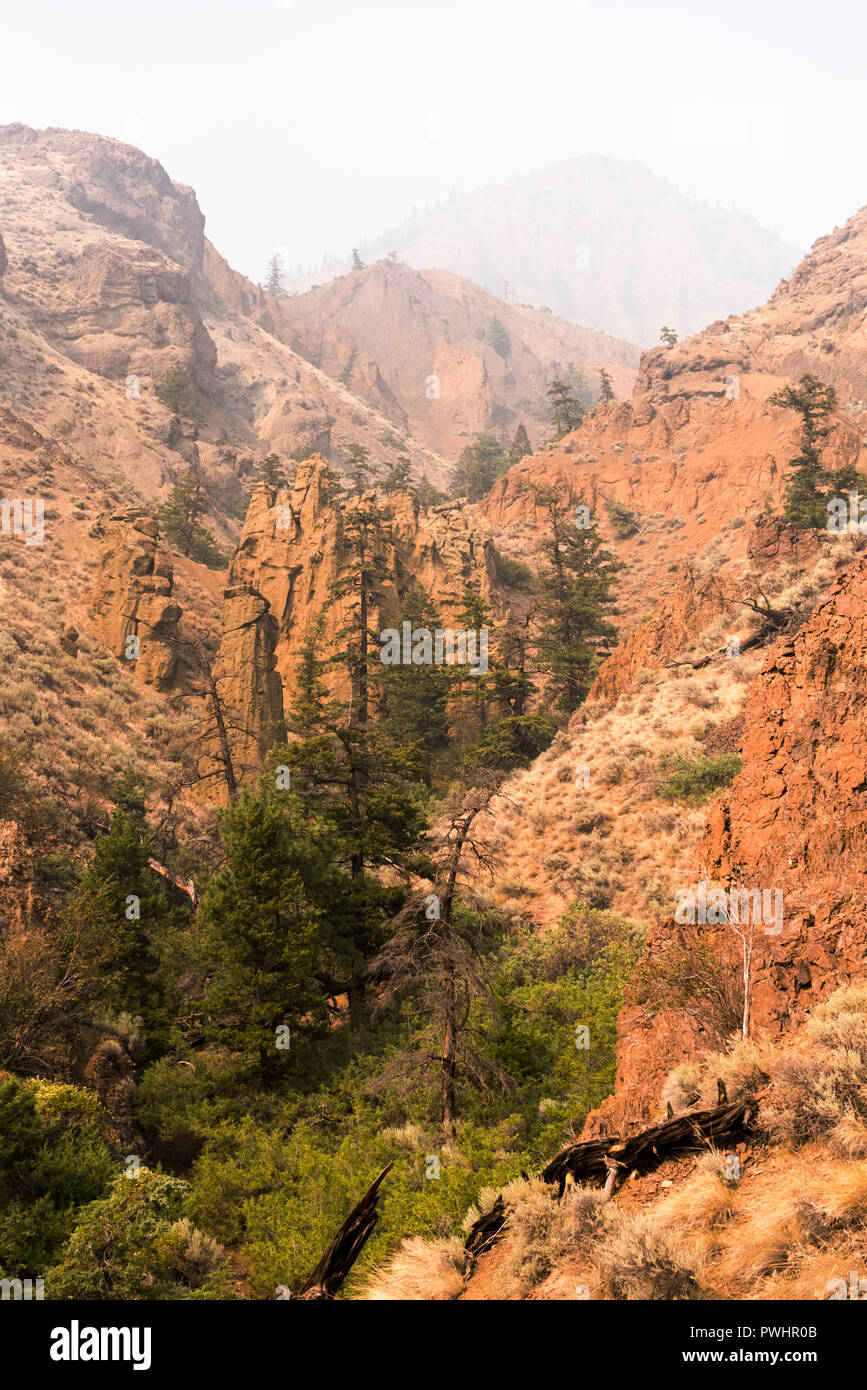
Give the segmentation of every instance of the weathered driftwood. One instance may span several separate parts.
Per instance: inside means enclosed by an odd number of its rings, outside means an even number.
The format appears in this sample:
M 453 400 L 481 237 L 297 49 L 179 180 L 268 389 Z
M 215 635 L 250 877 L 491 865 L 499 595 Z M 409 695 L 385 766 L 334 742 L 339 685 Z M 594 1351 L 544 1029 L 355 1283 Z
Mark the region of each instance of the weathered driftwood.
M 568 1175 L 577 1182 L 603 1182 L 610 1196 L 622 1177 L 636 1168 L 652 1166 L 668 1155 L 731 1140 L 738 1136 L 748 1123 L 755 1108 L 754 1102 L 743 1099 L 732 1102 L 725 1099 L 713 1108 L 681 1112 L 627 1139 L 612 1138 L 592 1140 L 567 1146 L 555 1156 L 542 1172 L 543 1181 L 557 1184 L 562 1195 Z M 725 1089 L 720 1082 L 719 1089 L 721 1097 L 725 1097 Z
M 390 1163 L 383 1170 L 349 1214 L 313 1272 L 296 1297 L 303 1300 L 334 1299 L 378 1221 L 377 1205 L 379 1187 L 394 1164 Z
M 490 1210 L 484 1214 L 473 1224 L 465 1240 L 465 1250 L 469 1260 L 473 1261 L 493 1245 L 499 1237 L 506 1220 L 507 1214 L 502 1194 L 498 1194 Z

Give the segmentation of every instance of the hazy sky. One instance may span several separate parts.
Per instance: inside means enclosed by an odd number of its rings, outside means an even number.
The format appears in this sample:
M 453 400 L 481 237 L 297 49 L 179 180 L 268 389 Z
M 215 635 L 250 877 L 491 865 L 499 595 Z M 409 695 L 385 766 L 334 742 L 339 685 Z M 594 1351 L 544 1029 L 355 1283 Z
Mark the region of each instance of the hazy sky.
M 1 0 L 0 25 L 4 52 L 0 121 L 85 129 L 126 139 L 160 160 L 173 178 L 194 186 L 207 220 L 207 235 L 235 267 L 260 280 L 270 253 L 279 249 L 290 266 L 346 249 L 459 186 L 468 190 L 569 157 L 598 153 L 637 159 L 686 190 L 750 213 L 803 247 L 867 203 L 865 164 L 865 16 L 861 1 L 687 0 L 664 4 L 618 0 L 465 0 L 452 4 L 364 4 L 330 0 Z

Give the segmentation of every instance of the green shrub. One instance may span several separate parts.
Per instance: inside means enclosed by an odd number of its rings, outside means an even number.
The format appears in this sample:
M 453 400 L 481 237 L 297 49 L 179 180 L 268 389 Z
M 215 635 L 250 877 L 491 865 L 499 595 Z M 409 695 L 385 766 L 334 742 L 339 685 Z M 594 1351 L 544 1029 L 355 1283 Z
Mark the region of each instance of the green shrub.
M 735 755 L 722 755 L 715 758 L 702 756 L 695 760 L 677 759 L 674 769 L 670 776 L 657 787 L 657 796 L 669 801 L 679 801 L 692 806 L 700 806 L 721 789 L 731 785 L 743 766 L 741 758 Z
M 114 1181 L 108 1196 L 85 1207 L 60 1259 L 46 1274 L 46 1294 L 51 1299 L 148 1299 L 231 1298 L 231 1288 L 222 1247 L 193 1226 L 184 1211 L 190 1185 L 178 1179 L 142 1168 L 135 1179 L 122 1174 Z
M 624 539 L 638 532 L 639 528 L 635 512 L 624 504 L 612 499 L 605 499 L 605 507 L 613 526 L 616 538 Z
M 104 1193 L 119 1167 L 120 1156 L 105 1139 L 100 1130 L 101 1105 L 95 1095 L 79 1087 L 40 1081 L 21 1083 L 11 1079 L 0 1084 L 0 1273 L 11 1278 L 40 1276 L 72 1229 L 77 1209 Z

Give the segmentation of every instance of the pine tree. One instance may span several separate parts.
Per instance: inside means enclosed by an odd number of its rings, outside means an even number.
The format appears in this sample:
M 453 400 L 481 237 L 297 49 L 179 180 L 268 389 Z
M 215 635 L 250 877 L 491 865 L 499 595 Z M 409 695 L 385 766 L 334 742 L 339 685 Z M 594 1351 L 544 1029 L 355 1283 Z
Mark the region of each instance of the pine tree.
M 148 1032 L 164 1023 L 162 991 L 156 979 L 158 960 L 154 946 L 166 917 L 166 905 L 158 879 L 147 862 L 152 852 L 140 816 L 120 809 L 112 817 L 107 831 L 96 840 L 93 857 L 69 908 L 74 913 L 77 905 L 87 905 L 91 915 L 91 928 L 103 937 L 101 998 L 114 1012 L 126 1012 L 142 1019 Z
M 200 519 L 206 508 L 201 479 L 198 470 L 192 469 L 173 489 L 167 501 L 158 509 L 157 518 L 163 537 L 171 543 L 177 545 L 182 554 L 213 568 L 224 568 L 227 558 L 220 549 L 211 533 L 201 525 Z
M 390 465 L 381 489 L 387 494 L 399 491 L 411 491 L 411 461 L 409 457 L 402 455 Z
M 486 334 L 486 340 L 503 359 L 508 358 L 511 350 L 511 343 L 508 333 L 499 317 L 493 316 L 489 322 Z
M 526 669 L 527 650 L 526 633 L 514 624 L 499 634 L 492 620 L 490 606 L 474 591 L 466 590 L 456 621 L 468 629 L 488 629 L 488 669 L 484 674 L 470 675 L 461 667 L 454 667 L 453 721 L 463 754 L 464 775 L 475 776 L 481 768 L 507 772 L 527 765 L 549 745 L 556 731 L 555 722 L 543 713 L 529 713 L 527 709 L 536 688 Z
M 275 494 L 279 489 L 287 486 L 288 480 L 280 458 L 276 453 L 272 452 L 263 458 L 257 469 L 257 475 L 260 480 L 264 481 L 270 493 Z
M 283 753 L 293 772 L 293 786 L 307 817 L 328 828 L 342 879 L 328 912 L 329 946 L 337 969 L 344 973 L 352 1024 L 359 1023 L 366 995 L 366 963 L 382 941 L 387 921 L 404 894 L 379 880 L 378 872 L 384 864 L 406 873 L 416 857 L 416 845 L 426 823 L 422 804 L 409 776 L 406 751 L 377 725 L 382 703 L 379 634 L 369 626 L 379 607 L 384 580 L 389 577 L 380 512 L 374 502 L 348 504 L 340 518 L 340 574 L 330 587 L 327 609 L 332 625 L 331 650 L 323 651 L 324 613 L 308 636 L 299 673 L 299 695 L 287 721 L 293 739 Z
M 357 248 L 352 248 L 352 271 L 358 271 L 365 268 L 365 264 L 361 259 Z
M 412 493 L 422 509 L 427 509 L 441 504 L 446 500 L 445 495 L 432 484 L 427 477 L 423 476 L 412 486 Z
M 599 371 L 600 382 L 599 401 L 605 403 L 615 400 L 615 395 L 611 376 L 609 372 L 604 368 Z
M 434 664 L 398 664 L 390 666 L 382 666 L 378 681 L 378 697 L 381 708 L 378 732 L 400 755 L 406 779 L 430 786 L 436 774 L 436 759 L 450 746 L 448 703 L 453 668 Z M 415 580 L 403 597 L 400 614 L 401 622 L 409 622 L 412 631 L 423 629 L 434 632 L 441 624 L 427 591 Z
M 824 468 L 821 457 L 825 442 L 835 426 L 827 422 L 837 403 L 835 389 L 810 374 L 804 374 L 797 387 L 789 385 L 768 397 L 768 404 L 797 411 L 801 418 L 800 453 L 789 461 L 793 471 L 785 490 L 783 516 L 788 523 L 801 529 L 824 528 L 827 524 L 827 499 L 838 491 L 858 486 L 860 476 L 852 469 L 843 469 L 832 475 Z
M 209 1034 L 223 1044 L 256 1055 L 264 1079 L 275 1076 L 294 1034 L 300 1026 L 309 1026 L 311 1013 L 322 1000 L 314 975 L 322 926 L 304 894 L 299 876 L 287 868 L 290 833 L 285 813 L 276 802 L 244 794 L 220 815 L 220 832 L 227 858 L 226 867 L 207 884 L 200 911 L 203 953 L 211 968 L 205 1003 L 210 1016 Z M 288 1035 L 277 1031 L 288 1027 Z
M 537 661 L 539 669 L 550 674 L 558 708 L 571 713 L 585 699 L 602 657 L 616 640 L 617 629 L 606 619 L 615 602 L 613 586 L 617 572 L 623 567 L 605 547 L 594 525 L 579 527 L 574 524 L 573 509 L 562 494 L 549 487 L 535 486 L 531 489 L 537 506 L 548 514 L 551 536 L 541 547 L 551 566 L 540 580 L 540 599 L 535 618 L 537 630 Z
M 584 409 L 573 387 L 563 380 L 555 379 L 548 385 L 546 393 L 551 403 L 555 437 L 559 439 L 580 427 L 583 419 Z
M 283 291 L 284 285 L 284 268 L 281 255 L 277 253 L 271 257 L 268 265 L 264 289 L 275 296 L 279 296 Z
M 371 486 L 370 452 L 365 446 L 355 441 L 348 444 L 347 449 L 347 463 L 353 482 L 353 490 L 358 496 Z
M 660 332 L 660 342 L 669 347 L 676 345 L 678 341 L 678 337 L 676 332 L 667 326 L 663 326 Z
M 193 397 L 192 386 L 188 372 L 181 364 L 174 364 L 155 386 L 155 393 L 158 399 L 177 416 L 188 418 L 193 414 Z
M 452 476 L 452 497 L 465 497 L 471 502 L 477 501 L 489 491 L 493 484 L 509 467 L 509 461 L 497 439 L 487 432 L 478 433 L 472 443 L 464 448 Z
M 432 847 L 434 893 L 414 893 L 393 924 L 391 935 L 371 967 L 382 983 L 376 1009 L 383 1013 L 405 999 L 410 999 L 425 1021 L 440 1032 L 439 1067 L 442 1131 L 447 1138 L 454 1137 L 458 1115 L 458 1085 L 461 1080 L 489 1081 L 494 1068 L 474 1046 L 468 1021 L 473 1001 L 478 1001 L 490 1016 L 493 1012 L 491 949 L 494 943 L 493 917 L 472 890 L 479 869 L 492 870 L 492 858 L 484 841 L 473 833 L 473 824 L 489 804 L 499 785 L 491 778 L 487 786 L 474 788 L 446 807 L 448 826 Z
M 512 466 L 532 453 L 532 448 L 526 428 L 522 422 L 517 427 L 512 445 L 509 452 L 509 462 Z

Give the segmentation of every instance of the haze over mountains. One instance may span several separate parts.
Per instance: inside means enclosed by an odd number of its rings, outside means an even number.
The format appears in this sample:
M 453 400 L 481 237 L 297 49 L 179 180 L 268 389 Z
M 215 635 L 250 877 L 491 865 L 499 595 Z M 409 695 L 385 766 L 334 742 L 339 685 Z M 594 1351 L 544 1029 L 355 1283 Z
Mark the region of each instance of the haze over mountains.
M 362 257 L 384 256 L 393 249 L 414 267 L 450 270 L 502 295 L 507 284 L 509 296 L 644 346 L 657 342 L 663 323 L 684 335 L 764 300 L 804 254 L 746 214 L 695 202 L 637 161 L 591 156 L 564 161 L 452 199 L 410 216 L 406 221 L 361 244 Z M 299 284 L 322 278 L 329 263 Z
M 7 403 L 27 407 L 34 424 L 85 449 L 95 471 L 122 469 L 147 493 L 165 487 L 191 447 L 154 391 L 170 371 L 182 371 L 190 391 L 184 413 L 195 419 L 195 444 L 212 481 L 231 490 L 245 457 L 271 449 L 299 457 L 317 450 L 339 467 L 351 440 L 363 443 L 382 464 L 406 454 L 417 470 L 441 485 L 469 434 L 491 427 L 510 432 L 524 418 L 534 444 L 550 431 L 546 384 L 557 373 L 582 373 L 592 399 L 605 366 L 620 398 L 630 392 L 640 356 L 635 346 L 519 305 L 507 304 L 479 287 L 442 272 L 424 275 L 387 260 L 304 296 L 274 298 L 231 269 L 203 234 L 205 219 L 192 190 L 174 182 L 157 161 L 119 141 L 81 132 L 37 131 L 15 124 L 0 129 L 0 236 L 5 244 L 5 312 L 8 329 L 18 334 L 15 351 L 2 349 L 2 382 Z M 507 332 L 498 352 L 488 339 L 495 318 Z M 74 396 L 87 390 L 105 404 L 97 411 Z M 137 380 L 134 396 L 127 395 L 127 376 Z

